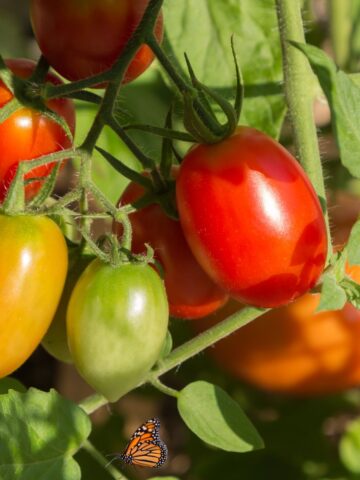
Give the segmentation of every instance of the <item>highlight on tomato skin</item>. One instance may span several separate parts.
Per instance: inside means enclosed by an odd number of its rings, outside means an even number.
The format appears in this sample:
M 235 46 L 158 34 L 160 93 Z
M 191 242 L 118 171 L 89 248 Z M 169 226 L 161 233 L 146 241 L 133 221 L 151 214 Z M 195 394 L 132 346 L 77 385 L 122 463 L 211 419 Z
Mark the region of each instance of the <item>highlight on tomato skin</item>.
M 159 205 L 153 204 L 129 215 L 133 231 L 132 250 L 136 253 L 145 253 L 147 243 L 153 247 L 155 257 L 160 263 L 163 269 L 165 287 L 169 303 L 170 314 L 175 317 L 183 319 L 197 319 L 205 316 L 215 311 L 227 302 L 228 296 L 226 292 L 215 284 L 199 265 L 186 242 L 179 222 L 169 218 Z M 119 205 L 124 205 L 132 203 L 141 197 L 145 191 L 138 184 L 130 183 L 119 200 Z M 122 232 L 122 224 L 114 224 L 115 231 L 121 236 Z M 176 175 L 175 169 L 172 174 Z
M 74 0 L 30 0 L 30 13 L 33 30 L 41 51 L 52 67 L 65 78 L 71 81 L 83 79 L 110 69 L 123 50 L 129 39 L 139 23 L 149 2 L 145 0 L 88 0 L 84 2 L 74 2 Z M 137 52 L 130 64 L 125 74 L 124 83 L 130 82 L 139 76 L 149 67 L 154 58 L 152 51 L 147 45 L 142 45 Z M 161 12 L 153 30 L 158 41 L 162 42 L 163 32 L 163 17 Z
M 191 148 L 181 164 L 176 186 L 176 192 L 179 215 L 185 237 L 196 259 L 211 278 L 232 296 L 244 303 L 262 307 L 276 307 L 286 304 L 310 290 L 316 283 L 323 270 L 327 254 L 327 234 L 321 205 L 309 180 L 297 161 L 278 143 L 263 133 L 253 128 L 242 126 L 231 136 L 219 143 L 210 145 L 199 144 Z
M 71 147 L 72 141 L 61 126 L 53 120 L 39 112 L 28 107 L 22 107 L 0 124 L 0 201 L 4 200 L 8 189 L 16 173 L 19 162 L 25 160 L 29 160 L 64 149 Z M 72 99 L 55 99 L 47 101 L 47 106 L 64 119 L 73 135 L 75 130 L 75 109 Z M 28 78 L 34 70 L 36 65 L 34 61 L 26 59 L 9 59 L 4 62 L 15 75 L 24 78 Z M 24 178 L 28 179 L 36 177 L 40 178 L 48 176 L 55 165 L 50 163 L 36 168 L 26 174 Z M 4 107 L 14 96 L 0 79 L 0 108 Z M 25 186 L 26 197 L 30 199 L 38 192 L 42 185 L 43 181 L 34 181 Z M 63 83 L 55 74 L 49 73 L 45 80 L 55 84 Z
M 41 216 L 18 215 L 14 216 L 0 215 L 0 248 L 3 253 L 0 257 L 0 305 L 1 309 L 0 326 L 0 349 L 1 353 L 0 372 L 0 378 L 9 375 L 23 364 L 29 357 L 40 343 L 48 328 L 55 313 L 64 285 L 68 263 L 66 242 L 59 227 L 51 219 Z
M 313 396 L 340 392 L 360 385 L 360 311 L 348 303 L 340 311 L 315 312 L 320 298 L 320 294 L 306 294 L 290 304 L 268 312 L 214 345 L 208 352 L 218 366 L 237 378 L 267 392 L 298 396 Z M 244 307 L 238 301 L 230 300 L 226 306 L 214 314 L 193 324 L 195 331 L 203 331 Z M 360 281 L 360 266 L 352 266 L 347 273 L 356 281 Z

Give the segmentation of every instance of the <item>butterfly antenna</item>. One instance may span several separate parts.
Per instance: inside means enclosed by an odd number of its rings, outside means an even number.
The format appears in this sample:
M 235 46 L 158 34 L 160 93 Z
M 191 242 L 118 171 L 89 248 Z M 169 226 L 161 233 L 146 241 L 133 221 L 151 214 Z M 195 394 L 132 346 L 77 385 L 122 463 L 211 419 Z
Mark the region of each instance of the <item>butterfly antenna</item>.
M 106 464 L 104 468 L 106 468 L 110 465 L 117 459 L 121 459 L 121 456 L 120 455 L 116 453 L 111 453 L 113 454 L 108 454 L 104 456 L 108 457 L 113 456 L 113 458 Z

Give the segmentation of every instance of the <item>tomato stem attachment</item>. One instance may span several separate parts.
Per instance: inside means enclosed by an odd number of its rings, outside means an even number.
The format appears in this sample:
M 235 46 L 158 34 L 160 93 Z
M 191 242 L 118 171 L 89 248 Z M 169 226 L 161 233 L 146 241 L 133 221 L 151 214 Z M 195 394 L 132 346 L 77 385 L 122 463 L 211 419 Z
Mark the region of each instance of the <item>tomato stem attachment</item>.
M 299 0 L 276 0 L 278 21 L 279 26 L 284 68 L 284 84 L 286 101 L 289 108 L 290 119 L 293 127 L 293 134 L 297 156 L 300 162 L 311 181 L 322 205 L 326 205 L 325 187 L 317 136 L 313 113 L 313 91 L 308 87 L 314 83 L 314 78 L 305 56 L 292 45 L 291 41 L 305 43 L 305 39 L 301 14 L 301 5 Z M 328 260 L 332 251 L 331 238 L 327 210 L 324 215 L 326 224 L 328 239 Z

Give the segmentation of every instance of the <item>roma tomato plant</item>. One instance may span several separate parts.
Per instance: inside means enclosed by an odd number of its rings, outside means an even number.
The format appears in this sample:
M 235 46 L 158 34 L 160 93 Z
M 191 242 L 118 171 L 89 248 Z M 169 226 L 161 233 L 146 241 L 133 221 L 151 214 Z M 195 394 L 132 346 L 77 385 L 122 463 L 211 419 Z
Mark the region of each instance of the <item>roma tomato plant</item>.
M 175 0 L 30 0 L 24 18 L 12 32 L 11 19 L 18 16 L 21 0 L 4 2 L 14 15 L 0 14 L 0 298 L 0 379 L 17 369 L 41 342 L 43 346 L 15 376 L 0 381 L 0 476 L 10 480 L 49 478 L 57 480 L 160 477 L 137 469 L 162 467 L 161 477 L 175 480 L 261 479 L 274 480 L 342 480 L 360 475 L 360 422 L 346 423 L 360 412 L 360 395 L 345 391 L 360 383 L 360 219 L 337 201 L 339 189 L 359 193 L 360 167 L 360 92 L 359 61 L 360 1 L 351 0 Z M 117 400 L 113 415 L 105 407 L 90 436 L 91 415 L 99 408 Z M 2 59 L 41 52 L 38 62 Z M 328 103 L 320 120 L 317 98 L 320 90 Z M 188 323 L 168 317 L 191 319 L 197 334 L 188 338 Z M 94 392 L 84 398 L 77 372 Z M 207 349 L 223 371 L 198 354 Z M 66 159 L 72 160 L 57 183 L 58 167 Z M 322 144 L 327 177 L 326 188 L 318 144 Z M 139 81 L 134 81 L 156 58 L 156 65 Z M 324 396 L 299 402 L 287 396 Z M 75 140 L 73 99 L 79 114 Z M 323 8 L 320 17 L 318 3 L 328 6 L 328 20 Z M 331 212 L 335 203 L 333 222 L 338 228 L 332 234 Z M 64 82 L 51 73 L 52 68 L 64 77 Z M 333 59 L 318 47 L 325 44 Z M 49 354 L 72 365 L 55 362 Z M 29 21 L 35 35 L 30 42 Z M 116 451 L 114 462 L 105 457 Z M 191 440 L 191 432 L 204 443 Z M 67 262 L 71 266 L 64 284 Z M 212 382 L 218 381 L 231 395 Z M 195 356 L 189 367 L 183 364 Z
M 53 221 L 46 217 L 18 215 L 13 217 L 1 214 L 0 219 L 0 246 L 2 254 L 0 256 L 0 300 L 1 304 L 0 335 L 1 356 L 0 369 L 0 377 L 7 376 L 24 363 L 38 345 L 46 332 L 55 313 L 63 288 L 67 271 L 67 247 L 63 236 L 59 228 Z
M 194 257 L 186 242 L 179 222 L 168 217 L 159 205 L 153 204 L 129 215 L 133 232 L 133 252 L 142 253 L 146 250 L 146 243 L 150 244 L 154 249 L 155 258 L 160 262 L 163 269 L 164 279 L 169 304 L 170 314 L 175 317 L 187 319 L 201 318 L 216 310 L 226 302 L 228 298 L 227 294 L 214 283 L 203 270 Z M 133 203 L 144 194 L 144 189 L 136 183 L 130 183 L 119 200 L 119 206 Z M 121 224 L 116 224 L 115 228 L 121 236 L 123 230 Z
M 139 384 L 158 358 L 166 336 L 168 321 L 168 305 L 163 284 L 159 276 L 148 264 L 124 264 L 114 267 L 97 259 L 90 263 L 78 281 L 71 296 L 67 313 L 67 329 L 69 346 L 74 363 L 81 374 L 94 389 L 102 394 L 110 401 L 115 401 L 122 395 Z
M 9 186 L 15 175 L 19 162 L 32 159 L 64 149 L 68 148 L 72 145 L 72 141 L 61 126 L 48 116 L 33 108 L 24 106 L 16 111 L 0 124 L 0 200 L 4 199 Z M 66 121 L 73 135 L 75 127 L 75 112 L 72 100 L 68 99 L 57 99 L 47 101 L 47 107 L 60 116 Z M 7 66 L 16 76 L 26 79 L 32 74 L 36 65 L 33 61 L 25 59 L 10 59 L 5 62 Z M 26 179 L 47 177 L 54 166 L 50 163 L 33 169 L 26 175 Z M 13 99 L 13 95 L 0 79 L 0 109 Z M 42 181 L 34 181 L 26 186 L 26 193 L 28 198 L 34 196 L 41 187 Z M 50 72 L 45 79 L 54 84 L 61 84 L 60 79 Z
M 269 312 L 215 345 L 209 352 L 218 365 L 236 377 L 266 391 L 307 396 L 340 392 L 356 386 L 360 383 L 360 311 L 350 304 L 346 304 L 343 309 L 335 311 L 316 312 L 320 298 L 320 294 L 307 294 L 290 304 Z M 206 319 L 196 322 L 195 326 L 201 331 L 217 323 L 242 308 L 238 302 L 231 300 L 223 309 Z M 353 266 L 347 270 L 354 280 L 360 281 L 360 266 Z
M 140 21 L 147 5 L 149 0 L 126 0 L 120 2 L 116 0 L 99 0 L 81 1 L 65 0 L 60 3 L 55 0 L 32 0 L 30 5 L 33 29 L 41 50 L 51 65 L 56 71 L 69 80 L 78 80 L 91 76 L 109 69 L 121 53 Z M 141 45 L 128 68 L 123 81 L 128 82 L 134 79 L 147 69 L 155 56 L 147 45 Z M 163 21 L 161 13 L 155 27 L 155 34 L 159 41 L 163 38 Z
M 327 239 L 325 223 L 320 204 L 313 187 L 298 163 L 282 146 L 266 135 L 250 127 L 239 127 L 233 135 L 219 143 L 212 145 L 197 145 L 188 152 L 181 165 L 176 187 L 177 203 L 184 234 L 194 255 L 211 278 L 233 296 L 245 303 L 263 307 L 275 307 L 290 302 L 313 287 L 323 270 L 327 252 Z

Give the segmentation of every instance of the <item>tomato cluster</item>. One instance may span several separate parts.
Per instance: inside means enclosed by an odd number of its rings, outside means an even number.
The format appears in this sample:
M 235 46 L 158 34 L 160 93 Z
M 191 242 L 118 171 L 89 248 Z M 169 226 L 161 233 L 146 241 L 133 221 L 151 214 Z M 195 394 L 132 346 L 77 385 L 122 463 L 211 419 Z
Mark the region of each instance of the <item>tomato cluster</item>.
M 68 253 L 64 237 L 59 227 L 49 218 L 12 209 L 12 203 L 0 217 L 2 251 L 7 253 L 0 258 L 1 279 L 0 286 L 3 311 L 0 338 L 3 353 L 0 369 L 0 377 L 7 375 L 16 369 L 29 357 L 40 341 L 51 354 L 64 361 L 73 361 L 88 383 L 111 400 L 115 400 L 122 394 L 139 383 L 158 358 L 166 336 L 168 320 L 168 303 L 162 279 L 146 262 L 132 262 L 123 258 L 117 263 L 94 260 L 92 256 L 82 254 L 80 248 L 72 246 Z M 35 35 L 44 56 L 55 70 L 67 79 L 77 80 L 109 70 L 121 53 L 139 23 L 148 4 L 148 0 L 135 0 L 131 2 L 101 2 L 97 0 L 86 2 L 46 2 L 35 0 L 30 2 L 30 13 Z M 6 199 L 20 163 L 72 147 L 75 124 L 75 110 L 72 100 L 66 97 L 43 101 L 36 87 L 47 82 L 57 86 L 63 82 L 52 72 L 43 75 L 34 62 L 26 59 L 9 59 L 4 62 L 12 77 L 10 81 L 0 81 L 0 108 L 6 115 L 0 125 L 0 202 Z M 24 176 L 25 200 L 30 201 L 38 194 L 55 165 L 51 162 L 32 169 Z M 142 45 L 128 66 L 123 82 L 129 82 L 145 71 L 153 59 L 153 53 L 147 45 Z M 153 32 L 160 42 L 163 34 L 163 18 L 160 12 Z M 104 352 L 118 356 L 111 361 Z
M 310 181 L 296 160 L 279 143 L 254 128 L 242 126 L 216 143 L 198 143 L 188 151 L 178 168 L 173 168 L 167 179 L 163 169 L 146 172 L 142 178 L 149 181 L 149 192 L 145 191 L 144 182 L 131 182 L 121 196 L 118 208 L 135 204 L 148 195 L 152 200 L 128 216 L 132 234 L 131 252 L 122 243 L 126 222 L 113 224 L 111 255 L 95 258 L 83 254 L 82 245 L 74 247 L 68 253 L 63 235 L 54 222 L 40 215 L 0 215 L 2 251 L 10 253 L 0 261 L 2 271 L 3 325 L 0 334 L 0 344 L 4 346 L 4 360 L 0 368 L 0 376 L 7 375 L 22 364 L 40 342 L 55 357 L 74 364 L 90 385 L 113 402 L 143 381 L 160 356 L 167 332 L 169 315 L 184 319 L 199 319 L 211 315 L 203 321 L 193 322 L 200 331 L 242 308 L 238 302 L 263 307 L 279 307 L 217 345 L 212 352 L 217 361 L 235 375 L 268 390 L 298 393 L 317 393 L 348 387 L 360 380 L 360 368 L 347 368 L 360 359 L 360 351 L 352 347 L 349 331 L 358 333 L 360 315 L 348 304 L 339 312 L 314 313 L 320 295 L 308 293 L 317 283 L 326 263 L 328 242 L 322 208 Z M 31 0 L 30 6 L 33 29 L 43 56 L 57 72 L 70 81 L 76 81 L 109 71 L 122 53 L 140 22 L 148 4 L 148 0 L 116 1 Z M 30 96 L 35 87 L 47 82 L 57 85 L 62 81 L 51 72 L 39 81 L 35 63 L 28 60 L 12 59 L 5 63 L 14 76 L 14 89 L 0 81 L 0 108 L 6 109 L 16 97 L 20 107 L 0 123 L 0 201 L 5 199 L 20 162 L 71 147 L 75 126 L 74 105 L 68 97 L 42 101 L 41 94 Z M 25 177 L 26 200 L 34 199 L 55 166 L 51 163 L 31 170 Z M 129 82 L 145 71 L 154 57 L 149 45 L 141 45 L 127 68 L 123 82 Z M 171 195 L 180 220 L 169 217 L 162 207 L 160 196 Z M 163 34 L 163 18 L 161 12 L 155 23 L 154 34 L 159 42 Z M 153 249 L 156 263 L 152 266 L 144 257 L 148 243 Z M 159 190 L 175 183 L 175 192 Z M 339 341 L 332 351 L 333 335 L 334 331 Z M 94 244 L 93 250 L 99 252 L 99 246 Z M 66 277 L 68 256 L 70 268 Z

